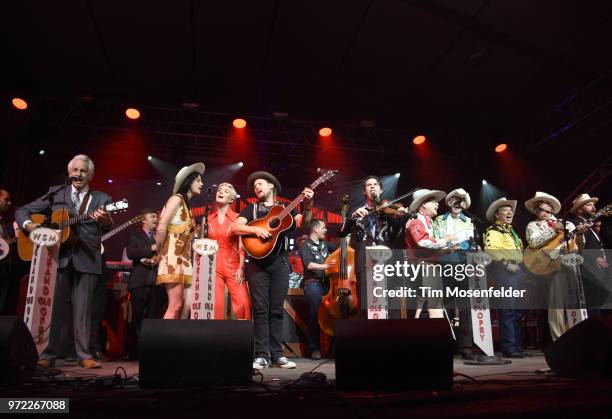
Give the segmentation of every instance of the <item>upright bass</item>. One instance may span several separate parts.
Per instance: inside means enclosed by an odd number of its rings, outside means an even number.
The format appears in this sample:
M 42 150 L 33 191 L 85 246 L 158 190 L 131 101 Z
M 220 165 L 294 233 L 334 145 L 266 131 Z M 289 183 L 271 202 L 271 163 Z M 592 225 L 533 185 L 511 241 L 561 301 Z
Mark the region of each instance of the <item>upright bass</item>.
M 326 259 L 326 263 L 332 265 L 329 269 L 325 270 L 325 275 L 329 278 L 330 284 L 330 289 L 328 293 L 322 300 L 318 314 L 319 324 L 322 330 L 330 336 L 334 336 L 333 322 L 337 319 L 348 319 L 357 315 L 359 311 L 359 299 L 357 291 L 357 284 L 355 272 L 355 250 L 348 245 L 349 236 L 340 239 L 340 246 Z M 348 202 L 349 198 L 346 194 L 343 198 L 342 213 L 343 221 L 345 221 L 348 213 Z

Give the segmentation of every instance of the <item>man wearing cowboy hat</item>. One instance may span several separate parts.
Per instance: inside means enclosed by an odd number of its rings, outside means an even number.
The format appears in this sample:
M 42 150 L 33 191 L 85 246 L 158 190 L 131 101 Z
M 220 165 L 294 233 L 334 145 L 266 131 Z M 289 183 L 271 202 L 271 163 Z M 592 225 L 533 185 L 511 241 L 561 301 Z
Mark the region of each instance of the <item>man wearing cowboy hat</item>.
M 409 220 L 406 225 L 405 238 L 407 253 L 413 261 L 427 260 L 429 265 L 433 265 L 436 260 L 434 249 L 450 248 L 452 242 L 458 239 L 457 234 L 449 234 L 437 239 L 434 234 L 433 219 L 437 214 L 439 203 L 446 195 L 444 191 L 424 189 L 419 189 L 413 195 L 413 200 L 409 207 L 410 211 L 417 212 L 417 218 Z M 443 301 L 442 297 L 434 297 L 423 295 L 420 292 L 417 296 L 417 305 L 416 318 L 420 318 L 421 308 L 427 300 L 429 318 L 440 318 L 444 317 Z M 441 276 L 436 274 L 435 269 L 429 268 L 422 276 L 422 286 L 441 291 L 443 285 Z M 432 250 L 423 252 L 417 249 L 427 249 Z
M 581 266 L 581 271 L 583 282 L 586 303 L 589 310 L 589 316 L 597 315 L 601 311 L 597 308 L 604 304 L 609 297 L 612 280 L 610 272 L 610 265 L 605 252 L 605 245 L 599 234 L 596 233 L 592 227 L 592 219 L 596 213 L 596 203 L 600 200 L 596 197 L 590 197 L 589 194 L 580 194 L 573 201 L 569 212 L 573 215 L 570 219 L 576 226 L 577 230 L 584 233 L 582 241 L 580 242 L 581 252 L 584 258 L 584 262 Z
M 434 229 L 434 237 L 438 238 L 442 238 L 449 234 L 457 234 L 457 241 L 449 243 L 458 250 L 440 256 L 440 260 L 446 263 L 466 263 L 466 257 L 464 252 L 473 247 L 472 242 L 474 238 L 474 226 L 471 219 L 462 212 L 471 206 L 471 198 L 468 192 L 461 187 L 450 192 L 445 199 L 445 203 L 449 210 L 444 214 L 440 215 L 434 219 L 433 223 Z M 470 310 L 458 306 L 458 301 L 450 301 L 456 308 L 458 315 L 459 324 L 457 336 L 457 344 L 460 355 L 465 359 L 474 359 L 475 357 L 472 351 L 473 342 Z M 457 281 L 454 285 L 462 288 L 467 287 L 469 281 Z
M 279 237 L 280 247 L 276 253 L 263 259 L 251 259 L 247 265 L 246 275 L 252 299 L 254 327 L 254 349 L 255 357 L 252 368 L 260 370 L 268 366 L 271 360 L 272 365 L 282 368 L 295 368 L 296 364 L 282 355 L 282 343 L 283 305 L 288 289 L 290 269 L 287 252 L 288 248 L 284 235 Z M 231 226 L 234 235 L 254 235 L 264 240 L 270 237 L 270 232 L 260 227 L 246 225 L 251 221 L 265 217 L 273 205 L 280 205 L 275 199 L 281 190 L 281 185 L 278 179 L 270 173 L 263 171 L 257 171 L 248 176 L 247 187 L 253 191 L 257 199 L 257 203 L 248 205 Z M 295 221 L 295 227 L 300 228 L 302 224 L 307 225 L 311 217 L 312 201 L 314 193 L 311 188 L 305 188 L 302 193 L 306 197 L 305 214 L 299 214 L 294 210 L 291 214 Z
M 557 198 L 547 193 L 538 191 L 533 197 L 525 202 L 525 206 L 528 211 L 536 215 L 537 219 L 528 224 L 526 230 L 526 238 L 529 248 L 538 249 L 544 247 L 559 234 L 564 231 L 565 225 L 555 217 L 561 209 L 561 203 Z M 572 282 L 568 276 L 572 273 L 560 267 L 560 269 L 551 274 L 547 281 L 541 281 L 537 283 L 548 285 L 548 323 L 551 336 L 554 341 L 570 328 L 565 309 L 569 303 L 568 287 Z M 557 259 L 563 244 L 561 244 L 548 254 L 551 259 Z M 569 221 L 567 225 L 568 231 L 573 231 L 576 227 Z
M 471 244 L 471 240 L 474 236 L 474 226 L 470 218 L 462 212 L 471 206 L 471 199 L 469 194 L 461 187 L 450 192 L 445 199 L 445 203 L 449 209 L 446 213 L 439 216 L 434 219 L 434 232 L 437 238 L 443 237 L 447 234 L 457 234 L 457 241 L 452 244 L 461 250 L 466 250 L 470 248 Z
M 493 261 L 489 266 L 489 270 L 497 288 L 511 288 L 515 290 L 522 289 L 523 285 L 523 273 L 519 264 L 522 262 L 522 256 L 523 246 L 521 240 L 512 225 L 517 202 L 516 200 L 508 200 L 504 197 L 492 202 L 486 212 L 486 219 L 493 224 L 487 228 L 484 237 L 485 250 L 491 257 Z M 520 320 L 522 316 L 519 302 L 514 298 L 508 298 L 500 301 L 502 307 L 498 309 L 499 324 L 501 339 L 501 350 L 504 357 L 523 358 L 532 354 L 522 351 Z

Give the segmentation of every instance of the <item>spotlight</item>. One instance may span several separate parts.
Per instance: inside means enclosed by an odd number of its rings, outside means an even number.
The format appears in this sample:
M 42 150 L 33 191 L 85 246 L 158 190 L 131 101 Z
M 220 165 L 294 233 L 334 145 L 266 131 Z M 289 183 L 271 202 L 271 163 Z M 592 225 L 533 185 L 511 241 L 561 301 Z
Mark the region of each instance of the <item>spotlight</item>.
M 402 175 L 398 172 L 398 173 L 395 174 L 395 177 L 398 178 Z
M 241 195 L 237 194 L 236 196 L 236 200 L 237 199 L 241 198 Z
M 238 163 L 238 167 L 240 167 L 240 168 L 244 166 L 244 164 L 242 161 Z
M 37 153 L 42 156 L 43 155 L 45 154 L 45 150 L 42 149 Z
M 246 119 L 238 118 L 233 120 L 233 126 L 238 129 L 241 129 L 246 127 L 247 125 Z
M 324 127 L 319 130 L 319 135 L 322 137 L 326 137 L 331 136 L 332 132 L 332 129 L 328 127 Z
M 14 97 L 11 102 L 14 107 L 19 110 L 23 110 L 27 109 L 28 105 L 26 101 L 20 98 Z
M 130 119 L 135 120 L 139 118 L 140 116 L 140 112 L 138 109 L 134 108 L 127 108 L 125 112 L 126 116 Z
M 507 144 L 503 143 L 498 145 L 495 148 L 495 152 L 500 153 L 504 152 L 507 148 Z
M 158 186 L 161 186 L 162 184 L 162 182 L 156 182 L 157 187 Z
M 422 144 L 426 141 L 426 137 L 423 135 L 419 135 L 413 138 L 413 144 L 418 145 Z
M 111 179 L 107 179 L 107 183 L 112 184 L 113 182 L 113 180 Z
M 487 181 L 483 179 L 482 181 L 482 185 L 487 185 Z
M 153 156 L 149 155 L 147 158 L 148 161 L 151 161 L 153 158 Z

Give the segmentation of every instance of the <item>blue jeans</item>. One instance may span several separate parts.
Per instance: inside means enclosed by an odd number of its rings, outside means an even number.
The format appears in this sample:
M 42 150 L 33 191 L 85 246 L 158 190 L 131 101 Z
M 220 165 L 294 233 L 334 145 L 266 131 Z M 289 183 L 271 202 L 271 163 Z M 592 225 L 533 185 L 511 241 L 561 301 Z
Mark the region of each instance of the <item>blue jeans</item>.
M 520 319 L 522 318 L 521 302 L 515 298 L 507 298 L 499 300 L 498 304 L 505 308 L 498 309 L 499 325 L 501 341 L 500 348 L 503 353 L 522 352 Z M 495 262 L 490 265 L 490 272 L 494 279 L 495 288 L 500 289 L 501 287 L 517 289 L 523 289 L 523 271 L 520 269 L 514 273 L 509 272 L 502 263 Z
M 320 328 L 317 315 L 321 302 L 323 296 L 327 293 L 324 286 L 322 285 L 320 281 L 307 281 L 304 286 L 304 295 L 306 299 L 307 309 L 307 323 L 309 331 L 307 338 L 310 351 L 320 351 Z

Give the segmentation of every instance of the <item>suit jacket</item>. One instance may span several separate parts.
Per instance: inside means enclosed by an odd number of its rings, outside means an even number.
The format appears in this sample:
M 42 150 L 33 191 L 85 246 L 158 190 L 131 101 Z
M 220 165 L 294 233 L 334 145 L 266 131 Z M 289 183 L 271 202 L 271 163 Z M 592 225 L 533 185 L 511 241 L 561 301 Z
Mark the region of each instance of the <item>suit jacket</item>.
M 75 270 L 83 273 L 102 274 L 101 237 L 104 232 L 110 230 L 112 226 L 105 226 L 94 220 L 89 218 L 73 226 L 79 241 L 73 244 L 68 241 L 61 245 L 59 257 L 59 268 L 65 268 L 71 261 Z M 71 187 L 69 185 L 54 195 L 52 207 L 48 194 L 18 209 L 15 214 L 18 225 L 22 227 L 24 222 L 30 219 L 32 214 L 42 213 L 48 215 L 52 212 L 64 208 L 68 209 L 72 216 L 78 214 L 78 210 L 74 207 L 71 197 Z M 93 212 L 96 208 L 113 203 L 111 197 L 103 192 L 95 191 L 91 190 L 91 200 L 87 212 Z M 49 192 L 59 189 L 61 185 L 50 187 Z
M 584 257 L 584 262 L 581 268 L 582 275 L 585 280 L 589 280 L 601 283 L 603 282 L 608 283 L 610 282 L 610 269 L 601 269 L 597 267 L 596 258 L 604 255 L 605 251 L 604 244 L 600 237 L 595 234 L 591 228 L 586 231 L 584 235 L 584 246 L 581 253 Z M 572 217 L 568 220 L 572 222 L 577 226 L 581 223 L 585 223 L 585 220 L 577 216 Z
M 151 246 L 156 241 L 152 239 L 141 228 L 130 233 L 126 250 L 128 258 L 134 262 L 128 284 L 129 289 L 146 286 L 154 285 L 157 277 L 157 266 L 149 266 L 141 263 L 139 259 L 146 258 L 150 258 L 156 254 L 151 250 Z

